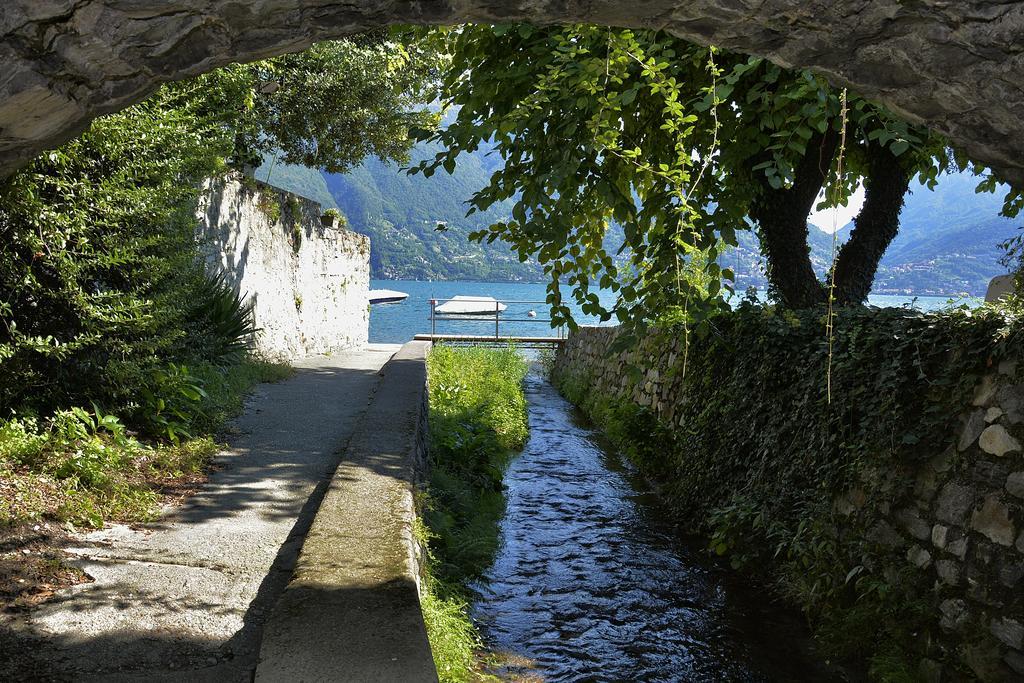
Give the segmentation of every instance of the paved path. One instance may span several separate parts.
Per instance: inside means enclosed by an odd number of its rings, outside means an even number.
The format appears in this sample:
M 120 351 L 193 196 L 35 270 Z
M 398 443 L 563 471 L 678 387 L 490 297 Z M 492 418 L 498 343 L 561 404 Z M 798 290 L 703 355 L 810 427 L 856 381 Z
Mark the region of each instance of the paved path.
M 398 346 L 372 345 L 365 350 L 298 361 L 296 376 L 279 384 L 262 385 L 248 402 L 245 414 L 233 423 L 241 433 L 217 462 L 220 467 L 200 492 L 155 524 L 136 530 L 121 525 L 84 536 L 76 552 L 80 564 L 96 581 L 74 587 L 32 613 L 25 628 L 44 639 L 41 654 L 55 665 L 58 675 L 80 680 L 213 681 L 252 680 L 263 619 L 290 578 L 297 551 L 346 444 L 378 384 L 378 372 Z

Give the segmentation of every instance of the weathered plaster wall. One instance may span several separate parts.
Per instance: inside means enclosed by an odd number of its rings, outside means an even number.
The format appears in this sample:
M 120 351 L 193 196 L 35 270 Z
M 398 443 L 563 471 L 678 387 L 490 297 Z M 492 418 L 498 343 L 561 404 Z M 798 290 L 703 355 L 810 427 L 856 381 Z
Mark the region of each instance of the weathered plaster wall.
M 82 131 L 91 119 L 137 102 L 161 82 L 193 75 L 235 61 L 247 61 L 303 49 L 314 42 L 394 23 L 451 24 L 478 22 L 592 23 L 664 29 L 696 42 L 714 44 L 764 56 L 784 66 L 813 67 L 833 81 L 886 104 L 913 121 L 930 125 L 962 144 L 969 153 L 1001 170 L 1009 181 L 1024 183 L 1024 2 L 1009 0 L 670 0 L 623 2 L 619 0 L 399 0 L 387 2 L 368 0 L 4 0 L 0 16 L 0 176 L 10 172 L 42 150 L 60 144 Z
M 957 432 L 950 436 L 951 447 L 918 466 L 894 463 L 891 469 L 863 471 L 860 484 L 833 501 L 847 528 L 840 530 L 840 538 L 850 544 L 865 541 L 882 548 L 893 568 L 912 567 L 926 575 L 934 590 L 935 618 L 945 636 L 948 650 L 984 681 L 1024 680 L 1024 411 L 1024 369 L 1004 361 L 981 379 L 969 403 L 964 405 Z M 556 357 L 555 377 L 583 380 L 592 394 L 613 396 L 650 408 L 664 424 L 676 426 L 686 397 L 680 390 L 680 373 L 668 371 L 683 362 L 680 340 L 655 349 L 608 356 L 606 352 L 617 328 L 581 328 L 571 335 Z M 924 659 L 920 671 L 927 680 L 940 680 L 942 665 L 931 659 Z M 639 378 L 626 371 L 631 362 L 643 370 Z
M 276 357 L 290 358 L 361 346 L 367 342 L 369 315 L 367 305 L 369 278 L 369 238 L 322 221 L 320 204 L 234 174 L 228 178 L 209 181 L 199 208 L 200 226 L 198 236 L 210 270 L 223 273 L 238 291 L 255 300 L 255 322 L 260 329 L 255 340 L 257 351 Z

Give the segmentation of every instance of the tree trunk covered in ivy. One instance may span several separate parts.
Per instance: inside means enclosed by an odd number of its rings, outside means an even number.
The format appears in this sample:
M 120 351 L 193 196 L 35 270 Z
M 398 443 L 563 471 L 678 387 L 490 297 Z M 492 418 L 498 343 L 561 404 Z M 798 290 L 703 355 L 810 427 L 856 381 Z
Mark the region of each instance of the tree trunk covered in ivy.
M 772 188 L 766 178 L 760 180 L 761 190 L 751 206 L 751 217 L 757 221 L 763 250 L 767 259 L 769 285 L 784 305 L 793 309 L 809 308 L 828 301 L 828 284 L 817 280 L 810 257 L 807 219 L 827 178 L 838 149 L 839 133 L 830 129 L 824 134 L 815 136 L 808 142 L 808 152 L 795 170 L 793 184 L 788 188 Z M 867 146 L 868 171 L 865 177 L 865 200 L 849 238 L 837 255 L 834 271 L 836 300 L 839 305 L 856 305 L 866 301 L 874 280 L 880 259 L 898 232 L 900 215 L 911 176 L 888 147 L 871 141 Z M 752 166 L 763 160 L 755 158 Z
M 910 174 L 891 151 L 876 142 L 871 142 L 867 148 L 869 170 L 865 182 L 865 201 L 856 219 L 849 239 L 839 251 L 834 268 L 835 296 L 839 305 L 853 305 L 863 303 L 867 298 L 872 286 L 880 259 L 898 232 L 900 215 L 910 180 Z
M 794 308 L 812 307 L 825 301 L 826 292 L 814 272 L 809 253 L 807 219 L 826 179 L 839 142 L 839 133 L 830 127 L 824 134 L 816 134 L 808 141 L 807 153 L 795 169 L 793 184 L 787 188 L 772 188 L 765 176 L 758 171 L 751 171 L 760 178 L 760 192 L 751 205 L 751 217 L 759 224 L 759 234 L 768 265 L 768 278 L 770 286 L 785 305 Z M 755 157 L 752 166 L 763 160 Z

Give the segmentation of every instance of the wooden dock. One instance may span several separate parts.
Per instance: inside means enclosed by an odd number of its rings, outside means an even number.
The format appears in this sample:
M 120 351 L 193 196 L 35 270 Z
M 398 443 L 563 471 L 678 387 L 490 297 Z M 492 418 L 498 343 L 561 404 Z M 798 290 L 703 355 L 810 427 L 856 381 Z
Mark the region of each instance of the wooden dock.
M 436 334 L 422 333 L 415 335 L 414 341 L 444 342 L 459 345 L 471 345 L 494 344 L 505 345 L 510 344 L 527 347 L 534 346 L 562 346 L 567 339 L 560 337 L 534 336 L 506 336 L 482 335 Z

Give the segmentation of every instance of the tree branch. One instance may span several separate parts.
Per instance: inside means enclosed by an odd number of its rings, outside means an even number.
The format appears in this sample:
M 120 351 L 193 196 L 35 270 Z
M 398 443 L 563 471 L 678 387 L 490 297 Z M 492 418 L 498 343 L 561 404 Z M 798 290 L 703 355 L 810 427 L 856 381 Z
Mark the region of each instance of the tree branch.
M 837 257 L 833 275 L 835 282 L 835 296 L 839 305 L 853 305 L 862 303 L 866 300 L 872 286 L 880 259 L 898 232 L 899 226 L 899 217 L 910 180 L 910 174 L 888 148 L 876 142 L 869 142 L 867 148 L 868 172 L 865 182 L 865 201 L 857 217 L 849 240 L 842 246 Z
M 814 271 L 809 254 L 807 218 L 828 175 L 840 138 L 839 132 L 829 126 L 824 133 L 817 133 L 808 141 L 807 152 L 794 170 L 794 183 L 788 188 L 776 189 L 771 187 L 762 172 L 749 170 L 759 184 L 759 191 L 752 204 L 750 214 L 758 224 L 763 250 L 767 258 L 769 284 L 784 304 L 792 308 L 807 308 L 825 301 L 825 292 Z M 751 168 L 769 158 L 766 153 L 751 158 Z

